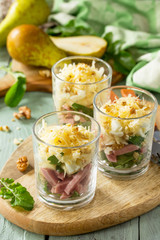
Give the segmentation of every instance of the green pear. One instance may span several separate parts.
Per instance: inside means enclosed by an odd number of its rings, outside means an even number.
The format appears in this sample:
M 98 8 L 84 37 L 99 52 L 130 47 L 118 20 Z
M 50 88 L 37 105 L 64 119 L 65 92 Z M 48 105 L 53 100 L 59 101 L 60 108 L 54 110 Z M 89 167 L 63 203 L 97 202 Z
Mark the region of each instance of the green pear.
M 8 33 L 15 27 L 22 24 L 30 24 L 39 25 L 45 22 L 50 12 L 50 10 L 45 0 L 15 0 L 12 4 L 8 12 L 8 13 L 4 19 L 0 24 L 0 47 L 4 46 L 5 45 Z
M 38 66 L 43 66 L 51 69 L 52 65 L 62 58 L 66 57 L 66 55 L 63 50 L 61 50 L 55 46 L 55 45 L 51 40 L 49 36 L 45 33 L 38 27 L 34 25 L 28 25 L 24 24 L 26 25 L 22 25 L 15 27 L 17 28 L 12 29 L 7 38 L 7 48 L 9 53 L 11 57 L 27 65 Z

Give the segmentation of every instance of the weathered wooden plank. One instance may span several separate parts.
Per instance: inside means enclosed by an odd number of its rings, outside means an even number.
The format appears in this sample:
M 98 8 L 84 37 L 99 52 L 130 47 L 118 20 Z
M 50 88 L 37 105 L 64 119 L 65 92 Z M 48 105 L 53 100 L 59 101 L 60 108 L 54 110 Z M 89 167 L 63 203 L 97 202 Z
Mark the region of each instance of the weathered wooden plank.
M 0 215 L 0 239 L 3 240 L 45 240 L 45 236 L 32 233 L 25 231 L 17 226 L 14 225 L 5 219 Z
M 140 219 L 140 240 L 159 240 L 160 238 L 160 206 L 158 206 L 158 207 L 148 213 L 141 216 Z
M 49 240 L 138 240 L 138 218 L 136 218 L 132 220 L 127 222 L 110 228 L 95 232 L 81 235 L 73 236 L 59 237 L 55 236 L 51 236 L 50 235 Z
M 15 108 L 10 108 L 5 105 L 3 98 L 0 98 L 0 125 L 8 125 L 11 129 L 10 133 L 0 131 L 0 169 L 1 169 L 11 154 L 16 148 L 17 146 L 13 144 L 13 139 L 16 138 L 20 138 L 20 137 L 24 139 L 30 135 L 32 131 L 32 126 L 35 120 L 36 119 L 43 114 L 44 114 L 53 110 L 53 102 L 51 96 L 51 94 L 45 93 L 33 92 L 35 93 L 26 93 L 20 105 L 26 105 L 31 108 L 32 112 L 32 119 L 28 120 L 17 120 L 14 122 L 11 121 L 13 117 L 13 112 L 18 111 L 18 106 Z M 25 231 L 11 223 L 6 220 L 0 215 L 0 240 L 43 240 L 46 238 L 42 235 L 39 235 Z M 20 126 L 19 130 L 15 129 Z

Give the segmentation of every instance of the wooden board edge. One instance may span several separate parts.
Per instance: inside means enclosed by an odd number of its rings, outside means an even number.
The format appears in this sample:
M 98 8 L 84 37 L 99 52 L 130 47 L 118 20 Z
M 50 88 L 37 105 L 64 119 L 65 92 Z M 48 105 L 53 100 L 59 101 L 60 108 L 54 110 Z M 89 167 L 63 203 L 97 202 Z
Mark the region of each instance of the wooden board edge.
M 32 137 L 31 135 L 25 139 L 16 149 L 11 155 L 3 167 L 0 172 L 0 177 L 6 178 L 9 177 L 7 178 L 11 177 L 7 175 L 6 169 L 5 169 L 7 164 L 11 163 L 12 166 L 13 160 L 14 159 L 16 159 L 17 153 L 18 150 L 20 149 L 24 149 L 27 144 L 32 141 Z M 16 176 L 18 177 L 14 177 L 14 181 L 15 180 L 22 176 L 33 169 L 33 163 L 34 165 L 33 161 L 29 161 L 29 165 L 30 164 L 27 170 L 28 171 L 22 172 L 18 171 L 18 169 L 16 167 L 16 160 L 15 162 L 15 169 L 13 169 L 15 172 L 14 176 L 15 174 L 15 176 L 18 175 Z M 18 158 L 17 159 L 18 161 Z
M 9 214 L 7 214 L 8 212 L 8 205 L 9 203 L 5 201 L 7 200 L 0 199 L 1 208 L 0 209 L 0 214 L 1 214 L 9 221 L 25 230 L 39 234 L 45 235 L 60 236 L 67 236 L 83 234 L 87 233 L 92 232 L 120 224 L 130 220 L 151 210 L 160 204 L 159 200 L 160 194 L 158 197 L 157 195 L 154 199 L 150 199 L 148 202 L 142 203 L 137 205 L 137 211 L 135 211 L 135 207 L 134 206 L 130 207 L 127 211 L 131 212 L 130 213 L 129 215 L 126 215 L 126 209 L 123 209 L 115 218 L 115 213 L 112 213 L 106 216 L 104 216 L 106 215 L 90 220 L 85 219 L 87 224 L 81 223 L 81 221 L 79 221 L 72 223 L 66 223 L 65 229 L 64 227 L 64 223 L 52 224 L 54 223 L 47 223 L 47 226 L 44 230 L 44 222 L 32 220 L 33 224 L 30 223 L 30 219 L 29 218 L 27 219 L 25 215 L 21 215 L 19 211 L 17 215 L 15 215 L 15 211 L 16 210 L 11 207 L 10 208 Z M 23 224 L 25 222 L 26 227 L 25 228 Z M 153 203 L 154 200 L 154 205 Z M 64 229 L 63 231 L 61 230 Z

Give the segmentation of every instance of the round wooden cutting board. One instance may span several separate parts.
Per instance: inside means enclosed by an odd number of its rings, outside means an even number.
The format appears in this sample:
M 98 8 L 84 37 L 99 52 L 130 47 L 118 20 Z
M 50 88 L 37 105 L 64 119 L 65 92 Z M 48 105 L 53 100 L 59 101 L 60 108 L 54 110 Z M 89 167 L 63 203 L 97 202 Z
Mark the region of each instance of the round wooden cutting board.
M 13 178 L 27 188 L 35 200 L 35 205 L 33 210 L 29 212 L 12 208 L 7 200 L 0 199 L 0 213 L 11 222 L 29 231 L 45 235 L 73 235 L 85 233 L 101 229 L 127 221 L 148 211 L 160 204 L 160 168 L 158 165 L 151 163 L 148 172 L 142 176 L 134 180 L 126 181 L 119 181 L 106 178 L 98 171 L 98 177 L 96 193 L 93 201 L 86 206 L 80 209 L 72 211 L 63 211 L 55 210 L 46 206 L 37 199 L 36 194 L 33 165 L 33 159 L 32 140 L 30 136 L 22 143 L 12 155 L 2 170 L 0 176 L 5 178 L 8 177 Z M 30 163 L 30 166 L 27 172 L 23 174 L 18 171 L 16 167 L 16 160 L 20 157 L 26 155 Z

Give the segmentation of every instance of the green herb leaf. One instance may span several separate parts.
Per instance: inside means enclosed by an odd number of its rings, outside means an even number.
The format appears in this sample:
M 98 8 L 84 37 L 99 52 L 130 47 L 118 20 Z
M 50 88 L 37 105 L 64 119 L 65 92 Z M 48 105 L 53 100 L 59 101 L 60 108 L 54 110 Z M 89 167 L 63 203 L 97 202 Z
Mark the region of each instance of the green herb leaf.
M 29 211 L 33 209 L 34 204 L 34 200 L 32 196 L 30 194 L 25 187 L 24 187 L 19 183 L 14 183 L 14 180 L 9 178 L 4 179 L 3 177 L 1 180 L 0 178 L 0 183 L 2 186 L 0 189 L 0 196 L 5 199 L 10 199 L 11 206 L 14 207 L 18 206 L 23 208 L 24 209 Z
M 73 103 L 72 105 L 72 109 L 76 111 L 81 111 L 86 114 L 92 117 L 93 117 L 93 109 L 87 107 L 76 103 Z
M 71 196 L 71 198 L 78 197 L 81 195 L 76 191 L 75 190 Z
M 133 153 L 132 151 L 131 153 L 129 153 L 117 156 L 117 165 L 123 165 L 127 163 L 132 160 L 134 160 Z
M 47 160 L 51 161 L 50 162 L 50 164 L 56 165 L 56 170 L 60 172 L 64 172 L 63 167 L 62 169 L 62 164 L 55 155 L 50 156 Z
M 100 150 L 100 156 L 102 160 L 107 160 L 108 162 L 108 160 L 104 151 L 103 149 L 101 152 Z
M 46 32 L 50 35 L 58 35 L 62 37 L 72 36 L 87 35 L 93 35 L 95 34 L 93 30 L 85 21 L 79 19 L 77 20 L 76 18 L 71 20 L 66 24 L 64 25 L 59 25 L 53 28 L 49 28 Z
M 144 140 L 144 138 L 140 136 L 130 136 L 129 141 L 131 143 L 135 145 L 136 145 L 140 146 L 141 144 Z
M 50 164 L 59 165 L 61 164 L 58 159 L 55 155 L 50 156 L 47 160 L 51 161 L 50 162 Z
M 87 129 L 89 129 L 91 126 L 91 122 L 90 121 L 87 121 L 83 122 L 77 122 L 78 127 L 80 125 L 86 128 Z
M 60 156 L 64 156 L 64 153 L 63 152 L 59 153 L 62 155 Z
M 26 90 L 26 79 L 25 75 L 21 72 L 13 72 L 11 73 L 10 71 L 10 73 L 16 80 L 16 81 L 10 88 L 7 92 L 5 96 L 5 99 L 4 100 L 6 104 L 7 105 L 11 107 L 14 107 L 18 105 L 18 104 L 21 100 Z
M 64 171 L 62 167 L 58 165 L 57 164 L 56 169 L 59 173 L 63 173 Z

